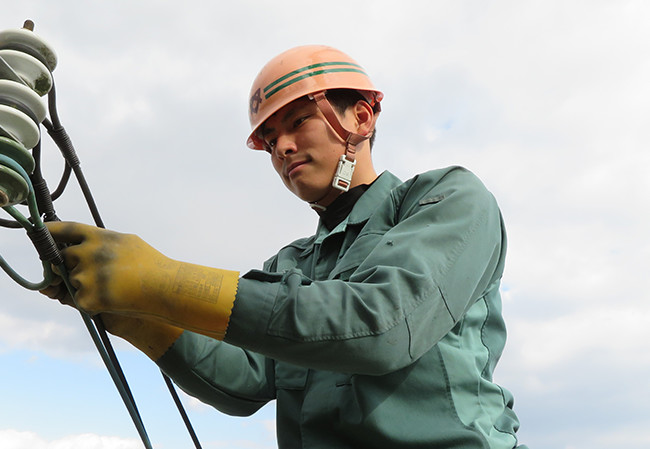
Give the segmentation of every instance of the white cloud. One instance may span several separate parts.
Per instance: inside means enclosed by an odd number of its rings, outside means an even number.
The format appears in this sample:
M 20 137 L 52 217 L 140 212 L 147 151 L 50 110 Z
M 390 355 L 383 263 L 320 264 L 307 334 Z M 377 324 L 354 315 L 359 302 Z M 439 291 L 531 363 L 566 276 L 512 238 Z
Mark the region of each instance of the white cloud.
M 171 257 L 246 271 L 291 238 L 308 234 L 314 228 L 314 215 L 282 188 L 263 155 L 247 152 L 242 143 L 246 134 L 245 101 L 248 85 L 259 65 L 286 47 L 311 41 L 338 45 L 360 60 L 386 94 L 375 153 L 377 166 L 407 177 L 422 169 L 460 163 L 475 171 L 496 195 L 504 211 L 510 239 L 503 301 L 510 335 L 503 362 L 497 372 L 512 387 L 522 413 L 539 413 L 537 420 L 522 421 L 523 429 L 540 429 L 531 440 L 553 449 L 648 447 L 648 433 L 640 427 L 627 429 L 597 420 L 576 431 L 580 439 L 563 432 L 577 416 L 602 407 L 602 402 L 618 404 L 622 419 L 631 419 L 624 410 L 639 406 L 639 391 L 648 392 L 638 379 L 647 379 L 650 333 L 646 282 L 650 243 L 646 237 L 650 214 L 646 198 L 650 189 L 647 118 L 650 114 L 650 66 L 644 56 L 650 51 L 649 3 L 641 1 L 474 2 L 470 1 L 402 2 L 385 1 L 337 2 L 319 12 L 320 28 L 291 0 L 281 8 L 254 1 L 236 2 L 225 14 L 221 7 L 191 1 L 180 10 L 148 1 L 129 6 L 130 13 L 120 4 L 82 6 L 64 1 L 53 6 L 43 3 L 34 17 L 38 28 L 59 51 L 60 63 L 56 73 L 60 109 L 109 226 L 138 233 Z M 41 297 L 0 288 L 0 348 L 26 348 L 67 356 L 93 350 L 78 318 L 40 303 Z M 72 182 L 72 200 L 64 199 L 59 210 L 63 218 L 89 221 Z M 35 255 L 16 260 L 23 252 L 10 237 L 0 240 L 0 249 L 22 268 L 32 269 Z M 26 1 L 7 12 L 8 28 L 31 14 Z M 362 17 L 353 25 L 339 18 L 337 4 Z M 193 412 L 208 408 L 195 400 L 183 398 Z M 576 403 L 568 414 L 551 399 Z M 275 9 L 292 15 L 276 27 Z M 546 423 L 557 416 L 558 423 L 549 433 Z M 55 159 L 52 173 L 60 173 L 60 160 Z
M 92 434 L 86 434 L 72 435 L 53 440 L 49 440 L 45 439 L 33 432 L 18 431 L 11 429 L 0 430 L 0 439 L 3 449 L 142 449 L 142 442 L 135 439 L 127 439 L 115 437 Z
M 214 409 L 198 399 L 188 395 L 183 391 L 177 387 L 177 393 L 181 399 L 184 406 L 188 409 L 198 413 L 205 413 L 210 412 Z
M 4 314 L 0 314 L 0 327 L 4 343 L 12 347 L 20 347 L 32 349 L 38 349 L 42 347 L 44 342 L 49 341 L 53 338 L 64 340 L 72 335 L 73 331 L 68 327 L 52 321 L 41 321 L 27 320 Z
M 565 449 L 609 449 L 617 447 L 636 447 L 641 448 L 646 447 L 650 447 L 650 431 L 645 423 L 640 425 L 632 426 L 631 425 L 621 426 L 614 429 L 607 429 L 597 435 L 585 436 L 584 440 L 580 443 L 573 443 Z
M 264 427 L 269 433 L 269 437 L 273 440 L 275 441 L 277 437 L 276 432 L 277 434 L 277 422 L 274 418 L 273 420 L 263 420 L 262 423 Z
M 598 360 L 592 360 L 591 364 L 603 363 L 624 370 L 635 369 L 641 371 L 650 369 L 650 341 L 647 337 L 650 320 L 650 308 L 647 304 L 640 307 L 601 307 L 584 310 L 548 319 L 518 319 L 509 327 L 512 338 L 509 349 L 517 351 L 517 358 L 526 371 L 539 375 L 560 370 L 571 362 L 588 362 L 583 357 L 591 358 L 593 354 L 599 354 Z
M 608 449 L 625 447 L 626 448 L 646 448 L 650 446 L 650 432 L 647 427 L 647 423 L 641 423 L 632 425 L 627 424 L 614 426 L 602 426 L 597 429 L 593 429 L 586 431 L 578 426 L 574 426 L 570 431 L 545 432 L 545 435 L 539 437 L 537 441 L 539 447 L 558 449 Z
M 113 127 L 122 125 L 126 123 L 141 122 L 150 122 L 152 117 L 152 112 L 150 103 L 139 94 L 132 95 L 128 93 L 120 93 L 112 96 L 106 103 L 106 122 L 103 124 L 108 127 Z

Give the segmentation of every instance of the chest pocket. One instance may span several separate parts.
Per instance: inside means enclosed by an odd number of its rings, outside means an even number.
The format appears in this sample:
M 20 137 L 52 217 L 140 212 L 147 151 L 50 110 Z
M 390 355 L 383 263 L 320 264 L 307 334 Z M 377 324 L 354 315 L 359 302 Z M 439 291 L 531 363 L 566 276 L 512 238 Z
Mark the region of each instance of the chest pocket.
M 276 389 L 295 390 L 304 390 L 306 385 L 309 369 L 286 363 L 277 361 L 275 363 L 275 383 Z
M 357 269 L 361 264 L 377 246 L 380 243 L 384 233 L 380 231 L 375 231 L 362 234 L 358 236 L 345 252 L 340 255 L 335 267 L 330 274 L 329 279 L 338 279 L 348 281 L 350 277 Z

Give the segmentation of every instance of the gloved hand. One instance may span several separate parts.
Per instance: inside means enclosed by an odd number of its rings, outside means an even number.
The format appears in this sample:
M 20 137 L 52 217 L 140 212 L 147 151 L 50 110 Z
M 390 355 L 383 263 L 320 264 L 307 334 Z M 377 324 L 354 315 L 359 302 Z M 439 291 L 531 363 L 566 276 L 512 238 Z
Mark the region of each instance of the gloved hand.
M 182 333 L 183 329 L 158 321 L 108 313 L 102 313 L 101 318 L 106 330 L 112 334 L 126 340 L 146 354 L 151 360 L 156 361 L 166 352 Z M 62 304 L 76 307 L 72 298 L 61 276 L 56 276 L 50 285 L 40 292 L 53 299 L 59 300 Z
M 62 304 L 70 306 L 75 307 L 74 301 L 67 288 L 56 267 L 53 267 L 53 270 L 56 275 L 53 279 L 48 286 L 42 289 L 38 291 L 52 299 L 56 299 Z
M 153 361 L 157 361 L 171 346 L 184 331 L 180 328 L 157 321 L 150 320 L 108 313 L 102 313 L 101 318 L 107 331 L 126 340 L 143 352 Z
M 74 299 L 76 306 L 91 315 L 106 312 L 127 316 L 158 320 L 179 328 L 190 330 L 223 340 L 236 294 L 239 276 L 238 272 L 205 267 L 173 260 L 163 255 L 135 235 L 114 232 L 92 226 L 68 222 L 51 222 L 46 224 L 55 241 L 71 245 L 62 250 L 71 285 L 77 290 Z

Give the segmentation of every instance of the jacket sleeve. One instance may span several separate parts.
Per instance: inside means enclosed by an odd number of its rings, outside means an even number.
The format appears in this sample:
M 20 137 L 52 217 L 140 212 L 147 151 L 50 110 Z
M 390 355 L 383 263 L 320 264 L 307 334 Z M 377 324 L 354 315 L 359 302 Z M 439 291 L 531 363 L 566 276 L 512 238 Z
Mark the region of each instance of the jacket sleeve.
M 238 416 L 246 416 L 255 412 L 275 397 L 273 361 L 262 356 L 186 330 L 165 354 L 156 362 L 164 373 L 168 375 L 183 391 L 227 414 Z
M 424 174 L 392 191 L 382 206 L 389 212 L 373 214 L 337 267 L 349 266 L 352 271 L 346 278 L 312 281 L 295 269 L 282 273 L 252 272 L 241 278 L 226 340 L 236 345 L 274 358 L 305 367 L 362 374 L 385 374 L 409 365 L 426 352 L 451 330 L 467 309 L 490 289 L 497 288 L 502 269 L 505 246 L 501 217 L 496 201 L 475 176 L 466 170 L 457 168 L 436 180 Z

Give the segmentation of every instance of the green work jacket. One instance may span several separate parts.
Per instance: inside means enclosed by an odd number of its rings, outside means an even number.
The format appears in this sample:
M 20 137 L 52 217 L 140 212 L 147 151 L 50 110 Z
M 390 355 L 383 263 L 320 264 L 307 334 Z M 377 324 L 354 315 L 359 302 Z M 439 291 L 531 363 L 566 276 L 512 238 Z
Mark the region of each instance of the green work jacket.
M 512 409 L 512 394 L 492 381 L 493 370 L 506 341 L 499 289 L 507 244 L 501 215 L 495 200 L 473 173 L 457 166 L 423 173 L 404 183 L 388 172 L 383 173 L 359 199 L 347 217 L 330 232 L 320 223 L 314 236 L 293 242 L 264 264 L 264 269 L 251 271 L 242 277 L 224 343 L 186 331 L 157 363 L 186 392 L 230 415 L 250 415 L 271 400 L 277 400 L 277 431 L 279 448 L 438 448 L 516 448 L 518 420 Z

